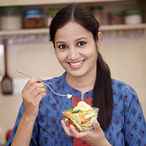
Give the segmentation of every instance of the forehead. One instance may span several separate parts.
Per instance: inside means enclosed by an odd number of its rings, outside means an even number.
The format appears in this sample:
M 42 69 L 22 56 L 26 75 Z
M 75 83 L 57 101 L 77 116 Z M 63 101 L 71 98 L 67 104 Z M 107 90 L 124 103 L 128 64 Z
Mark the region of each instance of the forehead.
M 69 39 L 77 39 L 79 37 L 91 37 L 92 35 L 93 34 L 78 23 L 73 21 L 69 21 L 68 23 L 63 26 L 63 27 L 58 29 L 56 32 L 55 37 L 55 41 L 62 39 L 68 40 Z

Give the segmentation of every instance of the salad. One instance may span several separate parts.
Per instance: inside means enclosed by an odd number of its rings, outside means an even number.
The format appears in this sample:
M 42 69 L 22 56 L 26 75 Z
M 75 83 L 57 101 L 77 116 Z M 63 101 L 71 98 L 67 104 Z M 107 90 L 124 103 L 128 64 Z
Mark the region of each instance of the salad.
M 68 126 L 73 125 L 77 131 L 88 131 L 92 129 L 93 129 L 93 121 L 97 119 L 99 109 L 94 107 L 92 107 L 83 101 L 79 101 L 81 102 L 78 102 L 77 106 L 73 108 L 71 108 L 67 110 L 62 111 L 63 117 L 65 120 Z

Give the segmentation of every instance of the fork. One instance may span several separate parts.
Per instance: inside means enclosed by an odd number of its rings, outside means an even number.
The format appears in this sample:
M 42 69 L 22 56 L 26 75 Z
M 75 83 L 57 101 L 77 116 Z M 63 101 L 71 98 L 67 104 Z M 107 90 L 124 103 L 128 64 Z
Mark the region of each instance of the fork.
M 73 97 L 72 96 L 71 94 L 63 95 L 64 94 L 59 94 L 54 91 L 53 90 L 48 84 L 44 83 L 54 94 L 61 96 L 66 96 L 68 99 Z M 17 71 L 17 72 L 26 76 L 30 78 L 32 78 L 32 77 L 18 70 Z

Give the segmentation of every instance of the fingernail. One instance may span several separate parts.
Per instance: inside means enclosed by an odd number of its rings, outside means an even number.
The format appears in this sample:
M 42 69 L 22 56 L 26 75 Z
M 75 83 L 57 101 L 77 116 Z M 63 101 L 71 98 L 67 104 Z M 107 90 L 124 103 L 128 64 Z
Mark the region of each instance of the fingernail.
M 70 129 L 72 132 L 73 128 L 73 125 L 70 125 Z

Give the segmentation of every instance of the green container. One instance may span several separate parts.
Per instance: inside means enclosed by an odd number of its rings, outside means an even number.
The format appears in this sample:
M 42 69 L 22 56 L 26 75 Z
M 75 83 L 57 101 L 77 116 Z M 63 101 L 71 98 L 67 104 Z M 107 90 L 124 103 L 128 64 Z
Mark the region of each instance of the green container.
M 0 15 L 1 19 L 0 24 L 2 30 L 8 30 L 21 29 L 22 27 L 22 10 L 20 6 L 10 6 L 8 7 L 0 7 Z
M 120 11 L 112 11 L 114 12 L 109 12 L 109 15 L 122 15 L 122 12 Z
M 9 6 L 7 7 L 0 7 L 0 10 L 7 10 L 5 11 L 10 10 L 20 10 L 21 8 L 21 6 Z
M 108 13 L 108 20 L 109 24 L 113 25 L 122 24 L 123 22 L 123 18 L 122 11 L 112 11 Z
M 124 14 L 141 14 L 142 12 L 142 10 L 138 9 L 132 9 L 128 10 L 126 10 L 125 9 Z
M 140 9 L 131 9 L 127 10 L 124 10 L 124 23 L 127 24 L 141 24 L 142 22 L 142 10 Z
M 50 27 L 51 22 L 53 18 L 59 10 L 60 9 L 48 9 L 46 13 L 46 17 L 45 24 L 46 27 Z
M 94 6 L 96 7 L 90 7 L 91 12 L 95 18 L 99 23 L 101 26 L 103 24 L 103 20 L 102 11 L 103 7 L 99 6 Z
M 102 10 L 104 8 L 100 6 L 95 6 L 97 7 L 93 7 L 89 8 L 93 11 L 96 10 Z
M 47 12 L 47 14 L 51 14 L 54 15 L 60 10 L 58 9 L 48 9 Z

